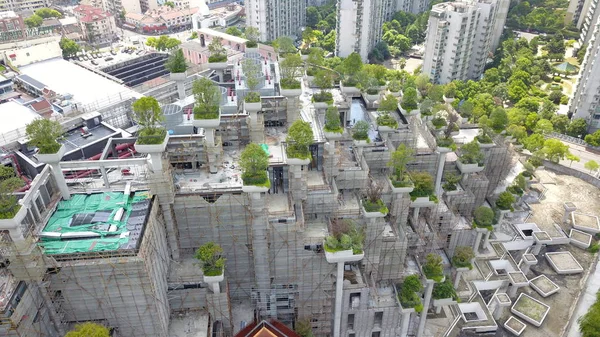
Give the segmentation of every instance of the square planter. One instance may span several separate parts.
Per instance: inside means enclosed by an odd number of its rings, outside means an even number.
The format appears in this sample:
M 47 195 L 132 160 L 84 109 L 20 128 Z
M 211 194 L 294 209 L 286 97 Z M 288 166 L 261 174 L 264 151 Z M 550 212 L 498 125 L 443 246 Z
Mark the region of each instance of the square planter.
M 451 196 L 461 194 L 463 191 L 457 188 L 457 189 L 449 191 L 445 191 L 444 189 L 444 192 L 447 196 Z
M 492 142 L 493 143 L 482 143 L 478 142 L 479 145 L 481 149 L 486 148 L 490 148 L 495 146 L 496 145 Z
M 370 94 L 365 94 L 363 95 L 367 100 L 371 102 L 376 101 L 380 97 L 379 93 L 377 94 L 372 95 Z
M 389 91 L 390 94 L 395 97 L 400 97 L 401 95 L 401 91 L 393 92 Z
M 252 103 L 244 102 L 244 109 L 248 112 L 257 112 L 261 110 L 262 108 L 262 102 L 256 102 Z
M 446 103 L 450 103 L 454 102 L 455 98 L 449 98 L 445 96 L 443 96 L 443 98 Z
M 521 293 L 515 303 L 511 308 L 511 312 L 521 318 L 537 327 L 541 326 L 549 311 L 550 307 L 543 303 L 524 293 Z
M 519 320 L 513 316 L 511 316 L 504 324 L 505 328 L 512 333 L 517 336 L 520 336 L 527 326 L 527 325 Z
M 313 102 L 313 107 L 314 105 L 315 109 L 326 109 L 329 105 L 329 103 L 325 102 Z
M 550 280 L 550 279 L 543 274 L 534 278 L 529 281 L 529 285 L 539 294 L 543 297 L 547 297 L 559 291 L 560 287 Z
M 405 116 L 415 116 L 420 114 L 420 109 L 414 109 L 410 111 L 410 112 L 402 108 L 400 104 L 398 104 L 398 107 L 401 113 Z
M 209 69 L 214 70 L 223 70 L 229 67 L 229 64 L 226 62 L 211 62 L 213 63 L 208 63 L 208 65 Z
M 344 250 L 335 252 L 329 252 L 325 249 L 325 256 L 328 263 L 337 263 L 342 262 L 344 263 L 349 262 L 353 262 L 362 260 L 364 256 L 364 252 L 360 254 L 354 254 L 352 249 L 348 250 Z
M 357 147 L 364 147 L 369 145 L 369 141 L 368 143 L 367 140 L 353 140 L 353 145 Z
M 246 193 L 265 193 L 270 189 L 267 187 L 261 186 L 245 185 L 245 183 L 242 187 L 242 191 Z
M 426 197 L 418 197 L 413 201 L 411 202 L 410 207 L 430 207 L 434 205 L 435 204 L 434 202 L 429 200 L 429 196 L 424 196 Z
M 433 299 L 433 305 L 434 307 L 447 306 L 457 304 L 457 301 L 451 298 L 447 298 L 443 299 Z
M 363 214 L 365 218 L 382 218 L 386 216 L 386 214 L 377 211 L 375 212 L 370 212 L 366 211 L 364 207 L 362 207 Z
M 286 161 L 288 165 L 307 165 L 310 163 L 310 159 L 305 159 L 293 158 L 287 157 Z
M 342 131 L 342 133 L 333 132 L 329 132 L 325 131 L 324 132 L 325 137 L 329 140 L 338 140 L 342 139 L 344 135 Z
M 170 80 L 175 81 L 183 81 L 187 79 L 187 72 L 182 72 L 184 73 L 170 73 Z
M 392 183 L 391 179 L 387 178 L 389 179 L 387 179 L 393 193 L 399 194 L 400 193 L 409 193 L 413 191 L 414 190 L 414 186 L 400 187 L 394 187 L 394 185 Z
M 471 173 L 475 173 L 483 171 L 484 167 L 485 166 L 479 166 L 477 163 L 473 164 L 466 164 L 462 163 L 459 158 L 456 162 L 457 167 L 462 174 Z
M 356 87 L 345 86 L 342 84 L 340 84 L 340 86 L 342 93 L 349 95 L 356 95 L 360 94 L 360 89 L 359 89 Z
M 3 228 L 10 227 L 19 228 L 20 226 L 27 214 L 27 208 L 23 206 L 21 206 L 19 210 L 15 215 L 13 218 L 7 219 L 0 219 L 0 227 L 5 227 Z
M 192 121 L 192 125 L 196 127 L 203 128 L 211 128 L 213 129 L 219 127 L 220 123 L 221 112 L 219 108 L 219 117 L 215 119 L 197 119 L 194 117 Z
M 301 60 L 305 61 L 308 60 L 309 55 L 300 54 L 301 56 Z
M 259 48 L 257 47 L 246 47 L 245 49 L 245 53 L 259 53 Z
M 280 87 L 280 94 L 285 97 L 296 97 L 301 95 L 302 93 L 302 88 L 296 89 L 285 89 Z
M 66 152 L 66 148 L 65 146 L 61 144 L 61 146 L 57 152 L 56 153 L 48 154 L 42 154 L 40 153 L 36 154 L 36 156 L 39 162 L 46 163 L 56 163 L 60 162 L 60 161 Z
M 169 139 L 169 136 L 168 131 L 162 143 L 158 144 L 139 144 L 136 140 L 136 142 L 134 146 L 137 152 L 142 153 L 159 153 L 164 152 Z
M 396 130 L 396 128 L 393 128 L 389 126 L 381 125 L 377 127 L 378 131 L 383 132 L 391 132 Z
M 446 147 L 438 147 L 440 146 L 436 147 L 436 151 L 440 153 L 446 153 L 454 151 L 450 148 Z
M 220 282 L 224 280 L 224 272 L 223 274 L 215 276 L 208 276 L 204 275 L 203 277 L 203 281 L 206 283 L 216 283 Z
M 571 229 L 569 235 L 570 239 L 570 243 L 575 246 L 582 249 L 587 249 L 591 245 L 592 239 L 592 235 L 588 233 L 575 229 Z

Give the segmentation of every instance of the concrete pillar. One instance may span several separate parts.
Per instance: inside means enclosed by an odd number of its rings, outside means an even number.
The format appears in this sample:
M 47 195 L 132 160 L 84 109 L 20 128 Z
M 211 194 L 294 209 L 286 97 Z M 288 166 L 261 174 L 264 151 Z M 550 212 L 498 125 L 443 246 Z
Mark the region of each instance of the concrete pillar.
M 479 247 L 481 242 L 482 234 L 482 232 L 481 231 L 477 231 L 477 234 L 475 242 L 473 249 L 475 254 L 477 255 L 479 251 Z
M 341 337 L 341 317 L 342 313 L 343 293 L 343 282 L 344 266 L 344 262 L 337 262 L 336 289 L 335 303 L 334 322 L 334 337 Z
M 64 200 L 69 200 L 71 195 L 60 167 L 59 162 L 56 162 L 52 163 L 46 163 L 52 167 L 53 176 L 54 176 L 58 187 L 60 191 L 61 195 Z
M 402 320 L 401 333 L 400 337 L 406 337 L 408 336 L 408 332 L 410 321 L 410 319 L 412 312 L 407 312 L 402 314 Z
M 418 330 L 416 336 L 417 337 L 423 337 L 424 330 L 427 317 L 428 308 L 429 308 L 432 295 L 433 286 L 435 282 L 432 280 L 426 280 L 425 296 L 424 299 L 423 306 L 423 310 L 421 313 L 421 318 L 419 322 Z
M 493 313 L 493 316 L 495 320 L 499 320 L 501 318 L 504 311 L 504 307 L 497 305 Z
M 489 238 L 491 234 L 492 233 L 488 230 L 485 234 L 484 239 L 484 247 L 488 247 L 487 246 L 489 243 Z
M 542 244 L 538 242 L 535 242 L 537 243 L 533 246 L 532 253 L 535 255 L 539 255 L 540 252 L 543 245 L 544 244 Z
M 218 282 L 214 282 L 209 284 L 210 287 L 213 292 L 213 293 L 218 294 L 220 293 L 220 286 Z
M 508 294 L 511 297 L 515 297 L 517 292 L 518 288 L 520 288 L 520 286 L 514 285 L 515 284 L 511 285 L 509 289 Z
M 37 281 L 37 287 L 39 288 L 44 304 L 47 310 L 53 325 L 56 331 L 58 332 L 59 336 L 64 336 L 65 332 L 60 318 L 56 311 L 56 310 L 42 281 Z
M 436 178 L 435 189 L 437 195 L 441 194 L 441 182 L 445 163 L 446 153 L 447 152 L 440 152 L 439 155 L 439 161 Z
M 419 207 L 415 207 L 413 210 L 413 224 L 416 226 L 418 226 L 418 221 L 420 209 Z
M 259 289 L 259 295 L 257 307 L 261 319 L 268 315 L 266 308 L 270 295 L 271 282 L 270 273 L 268 239 L 268 222 L 266 208 L 265 204 L 266 198 L 262 197 L 260 193 L 248 193 L 249 199 L 249 205 L 251 214 L 252 238 L 252 253 L 255 271 L 255 281 L 257 289 Z
M 457 268 L 456 273 L 455 279 L 454 282 L 454 288 L 457 289 L 459 289 L 458 288 L 463 271 L 463 268 Z

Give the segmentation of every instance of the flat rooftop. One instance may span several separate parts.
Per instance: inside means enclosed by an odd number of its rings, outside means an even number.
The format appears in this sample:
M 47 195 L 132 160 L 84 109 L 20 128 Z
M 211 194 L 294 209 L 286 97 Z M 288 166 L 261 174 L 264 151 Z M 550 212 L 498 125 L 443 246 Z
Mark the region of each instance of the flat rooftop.
M 0 133 L 4 133 L 11 132 L 20 128 L 24 128 L 28 124 L 34 120 L 41 117 L 39 115 L 30 109 L 16 102 L 10 101 L 0 105 L 0 120 L 2 120 L 2 123 L 0 123 Z
M 114 251 L 121 250 L 134 250 L 138 248 L 150 208 L 150 196 L 147 191 L 139 191 L 126 195 L 122 192 L 109 192 L 90 194 L 73 194 L 70 200 L 63 200 L 59 202 L 55 211 L 40 234 L 41 240 L 39 244 L 47 255 Z
M 88 133 L 83 133 L 81 128 L 76 129 L 72 130 L 65 134 L 62 143 L 65 145 L 67 153 L 73 150 L 81 148 L 86 146 L 86 145 L 104 138 L 117 132 L 117 131 L 113 129 L 102 124 L 100 124 L 94 128 L 88 130 Z
M 109 103 L 116 103 L 133 97 L 138 98 L 142 95 L 128 88 L 109 79 L 61 58 L 55 58 L 25 66 L 21 68 L 22 73 L 39 82 L 43 83 L 49 88 L 62 95 L 71 94 L 73 102 L 87 106 L 94 103 L 95 109 Z

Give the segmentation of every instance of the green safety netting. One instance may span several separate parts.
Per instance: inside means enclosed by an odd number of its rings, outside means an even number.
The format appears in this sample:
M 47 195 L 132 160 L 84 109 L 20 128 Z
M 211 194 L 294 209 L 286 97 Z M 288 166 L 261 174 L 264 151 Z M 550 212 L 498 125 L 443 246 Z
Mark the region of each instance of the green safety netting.
M 55 212 L 49 220 L 43 231 L 55 233 L 91 232 L 98 233 L 102 237 L 78 239 L 41 238 L 40 245 L 44 248 L 45 254 L 67 254 L 81 252 L 92 252 L 116 250 L 121 246 L 129 242 L 130 238 L 122 233 L 128 232 L 127 221 L 131 213 L 133 204 L 151 198 L 147 191 L 137 192 L 130 197 L 121 192 L 109 192 L 86 195 L 76 194 L 71 196 L 70 200 L 60 201 Z M 114 219 L 117 212 L 123 206 L 124 212 L 119 222 Z M 116 225 L 116 231 L 108 232 L 108 226 Z
M 263 143 L 264 144 L 260 144 L 261 148 L 268 154 L 266 155 L 270 155 L 270 154 L 269 150 L 268 145 Z

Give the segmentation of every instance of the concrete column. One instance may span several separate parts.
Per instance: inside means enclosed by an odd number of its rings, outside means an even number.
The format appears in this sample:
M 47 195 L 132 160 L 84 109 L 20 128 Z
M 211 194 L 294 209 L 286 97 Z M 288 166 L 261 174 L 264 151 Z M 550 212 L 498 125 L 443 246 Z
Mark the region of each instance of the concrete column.
M 205 139 L 209 146 L 214 146 L 215 141 L 214 140 L 214 136 L 215 130 L 210 128 L 204 128 Z
M 477 255 L 479 251 L 479 247 L 481 242 L 482 234 L 482 232 L 481 231 L 477 231 L 477 234 L 474 246 L 473 248 L 475 255 Z
M 403 313 L 402 316 L 402 320 L 401 333 L 400 337 L 407 337 L 408 335 L 408 330 L 410 322 L 411 312 L 407 312 L 409 313 Z
M 186 98 L 185 83 L 187 81 L 183 80 L 184 81 L 178 80 L 180 81 L 176 81 L 177 87 L 178 96 L 180 100 L 182 100 Z
M 436 179 L 435 188 L 436 193 L 438 196 L 441 192 L 441 183 L 444 167 L 446 155 L 446 152 L 440 152 L 439 155 L 439 161 Z
M 163 167 L 162 164 L 162 152 L 158 153 L 149 153 L 150 157 L 151 165 L 153 171 L 156 172 L 161 172 Z
M 261 319 L 268 315 L 266 308 L 270 295 L 271 282 L 270 275 L 268 239 L 268 222 L 265 203 L 266 199 L 261 196 L 261 193 L 254 193 L 248 193 L 250 211 L 252 215 L 251 219 L 252 233 L 252 253 L 255 271 L 255 281 L 257 289 L 259 289 L 259 295 L 257 307 Z
M 71 195 L 60 167 L 59 162 L 55 162 L 51 163 L 46 163 L 51 166 L 54 177 L 61 194 L 62 198 L 65 200 L 69 200 Z
M 57 313 L 55 308 L 48 294 L 47 290 L 41 281 L 38 281 L 36 284 L 39 289 L 42 296 L 43 301 L 52 322 L 52 324 L 60 336 L 65 336 L 65 331 L 62 324 L 61 320 Z
M 504 311 L 504 307 L 497 305 L 493 313 L 493 316 L 495 320 L 499 320 L 501 317 Z
M 457 289 L 459 285 L 461 276 L 462 276 L 463 271 L 462 269 L 464 268 L 457 268 L 456 273 L 455 279 L 454 282 L 454 288 Z
M 336 289 L 335 305 L 334 322 L 334 337 L 341 337 L 341 321 L 343 298 L 343 282 L 344 266 L 344 262 L 337 262 Z
M 513 284 L 509 289 L 508 293 L 509 297 L 515 297 L 518 289 L 519 288 L 521 287 Z
M 418 226 L 418 221 L 420 209 L 419 207 L 415 207 L 413 210 L 413 224 L 416 226 Z
M 213 293 L 218 294 L 220 293 L 220 287 L 219 282 L 214 282 L 209 284 L 210 287 L 213 292 Z
M 492 233 L 488 230 L 485 234 L 484 239 L 484 247 L 488 247 L 487 246 L 489 242 L 489 238 L 491 234 Z
M 533 246 L 532 253 L 535 255 L 539 255 L 540 252 L 543 245 L 544 244 L 542 244 L 538 242 Z
M 425 295 L 423 305 L 423 310 L 421 313 L 421 318 L 419 322 L 418 330 L 416 336 L 417 337 L 423 337 L 424 330 L 427 317 L 428 308 L 429 308 L 432 295 L 432 293 L 434 282 L 433 280 L 427 280 L 426 282 Z

